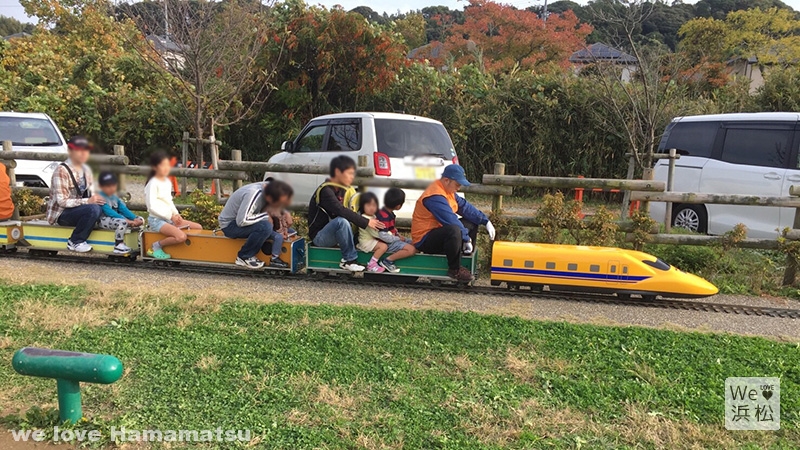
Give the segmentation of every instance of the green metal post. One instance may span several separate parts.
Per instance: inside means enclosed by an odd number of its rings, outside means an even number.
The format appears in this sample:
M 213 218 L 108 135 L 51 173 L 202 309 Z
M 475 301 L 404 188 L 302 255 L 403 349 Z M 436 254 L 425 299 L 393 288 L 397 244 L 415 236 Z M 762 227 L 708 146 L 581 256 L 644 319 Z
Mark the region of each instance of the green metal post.
M 57 379 L 57 392 L 60 418 L 61 422 L 77 423 L 82 417 L 81 395 L 80 388 L 80 382 L 62 379 Z

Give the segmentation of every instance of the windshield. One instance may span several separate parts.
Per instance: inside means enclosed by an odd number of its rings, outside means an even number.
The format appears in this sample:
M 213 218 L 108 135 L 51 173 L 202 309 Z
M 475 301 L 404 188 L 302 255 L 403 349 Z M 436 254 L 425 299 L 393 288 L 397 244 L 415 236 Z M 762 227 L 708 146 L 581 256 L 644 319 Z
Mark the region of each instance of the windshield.
M 45 119 L 14 117 L 0 117 L 0 141 L 12 141 L 13 146 L 57 146 L 63 144 L 60 139 L 56 130 L 50 121 Z
M 452 142 L 443 125 L 436 123 L 408 120 L 386 119 L 375 119 L 378 152 L 383 153 L 392 158 L 402 158 L 408 156 L 437 156 L 449 160 L 456 157 Z
M 657 261 L 653 261 L 643 260 L 642 262 L 647 265 L 657 269 L 659 270 L 666 271 L 670 269 L 670 265 L 666 263 L 660 259 L 655 260 Z

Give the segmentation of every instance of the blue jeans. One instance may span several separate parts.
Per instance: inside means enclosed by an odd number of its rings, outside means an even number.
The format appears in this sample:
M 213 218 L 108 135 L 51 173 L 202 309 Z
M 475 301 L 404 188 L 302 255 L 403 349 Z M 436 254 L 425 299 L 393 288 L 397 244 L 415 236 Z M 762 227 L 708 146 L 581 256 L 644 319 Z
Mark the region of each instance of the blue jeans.
M 273 230 L 268 239 L 273 240 L 271 248 L 267 248 L 267 244 L 265 243 L 262 250 L 266 255 L 270 255 L 274 257 L 280 256 L 282 248 L 284 242 L 284 238 L 282 233 Z
M 57 225 L 75 227 L 69 240 L 74 244 L 79 244 L 87 240 L 102 212 L 101 206 L 93 204 L 87 204 L 71 208 L 65 209 L 59 216 L 57 220 Z
M 332 247 L 339 246 L 344 260 L 349 262 L 357 259 L 358 255 L 357 251 L 355 247 L 352 227 L 349 221 L 341 217 L 338 217 L 333 219 L 319 231 L 313 240 L 313 244 L 320 247 Z
M 269 221 L 264 220 L 245 227 L 240 227 L 236 222 L 232 222 L 226 227 L 222 229 L 223 233 L 226 237 L 235 239 L 246 238 L 246 242 L 242 247 L 238 254 L 238 258 L 247 259 L 256 256 L 273 232 L 273 226 Z

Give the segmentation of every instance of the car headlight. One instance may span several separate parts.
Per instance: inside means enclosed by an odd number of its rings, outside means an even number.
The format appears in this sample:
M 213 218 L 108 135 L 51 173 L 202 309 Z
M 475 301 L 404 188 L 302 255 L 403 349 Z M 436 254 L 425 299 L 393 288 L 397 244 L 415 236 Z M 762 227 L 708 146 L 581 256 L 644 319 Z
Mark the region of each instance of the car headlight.
M 43 171 L 47 173 L 51 173 L 54 172 L 60 163 L 56 162 L 52 162 L 43 169 Z

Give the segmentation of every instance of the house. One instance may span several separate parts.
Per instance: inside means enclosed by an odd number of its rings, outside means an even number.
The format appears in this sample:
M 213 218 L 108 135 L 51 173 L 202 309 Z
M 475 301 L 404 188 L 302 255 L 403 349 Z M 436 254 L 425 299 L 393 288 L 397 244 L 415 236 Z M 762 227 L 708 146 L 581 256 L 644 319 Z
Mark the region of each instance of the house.
M 587 66 L 603 63 L 616 65 L 621 69 L 620 76 L 622 81 L 629 81 L 633 73 L 637 70 L 638 64 L 637 58 L 620 50 L 601 43 L 595 43 L 573 53 L 569 58 L 569 62 L 573 64 L 577 73 Z
M 168 68 L 175 70 L 179 70 L 183 69 L 185 60 L 183 53 L 184 48 L 170 39 L 169 37 L 164 37 L 156 35 L 149 35 L 145 37 L 154 50 L 160 54 Z
M 756 56 L 752 56 L 748 58 L 739 57 L 734 58 L 726 62 L 728 74 L 735 78 L 744 78 L 750 80 L 749 93 L 754 94 L 758 89 L 764 85 L 763 65 L 759 64 L 759 60 Z

